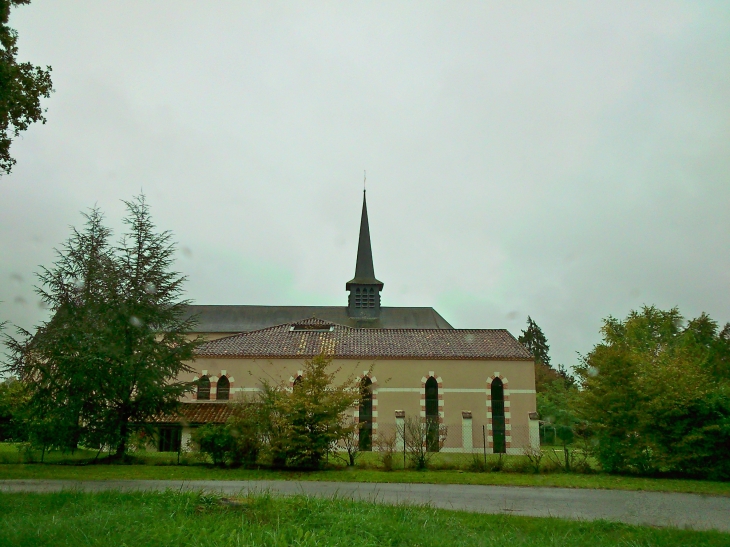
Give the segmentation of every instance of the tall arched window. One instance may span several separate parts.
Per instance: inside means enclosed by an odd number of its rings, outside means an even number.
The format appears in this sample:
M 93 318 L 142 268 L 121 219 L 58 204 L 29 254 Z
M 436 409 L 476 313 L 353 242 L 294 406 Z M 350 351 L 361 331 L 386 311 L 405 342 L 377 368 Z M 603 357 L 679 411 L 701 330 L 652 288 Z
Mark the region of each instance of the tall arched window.
M 197 400 L 210 400 L 210 389 L 211 385 L 208 376 L 203 376 L 198 380 L 197 391 Z
M 493 453 L 506 453 L 506 439 L 505 416 L 504 393 L 503 381 L 499 378 L 495 378 L 491 384 L 492 429 L 493 443 Z
M 359 405 L 359 421 L 360 425 L 359 434 L 359 449 L 362 451 L 372 451 L 372 445 L 373 408 L 372 401 L 372 381 L 367 376 L 362 379 L 360 386 L 361 395 Z
M 217 383 L 216 400 L 229 400 L 230 392 L 230 382 L 226 376 L 221 376 Z
M 427 429 L 426 438 L 427 451 L 435 452 L 439 450 L 439 422 L 438 399 L 438 381 L 432 376 L 426 381 L 425 388 L 425 401 Z
M 357 308 L 361 307 L 361 292 L 360 288 L 357 288 L 355 292 L 355 307 Z
M 293 382 L 293 388 L 296 388 L 301 384 L 302 380 L 302 376 L 300 375 L 298 375 Z

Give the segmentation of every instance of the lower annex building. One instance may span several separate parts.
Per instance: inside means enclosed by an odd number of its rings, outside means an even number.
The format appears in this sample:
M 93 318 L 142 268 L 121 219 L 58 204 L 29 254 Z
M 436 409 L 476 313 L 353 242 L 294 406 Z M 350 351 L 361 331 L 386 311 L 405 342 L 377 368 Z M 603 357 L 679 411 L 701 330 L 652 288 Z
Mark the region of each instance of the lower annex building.
M 366 202 L 364 194 L 355 275 L 345 286 L 349 293 L 347 306 L 249 306 L 245 305 L 189 306 L 199 321 L 195 334 L 206 339 L 192 365 L 196 372 L 179 380 L 196 381 L 199 386 L 183 400 L 182 420 L 161 424 L 159 450 L 175 450 L 189 438 L 191 428 L 206 423 L 223 423 L 230 414 L 226 403 L 237 395 L 259 391 L 262 379 L 294 383 L 301 372 L 303 361 L 323 353 L 331 357 L 343 376 L 357 375 L 367 395 L 351 413 L 361 424 L 361 449 L 375 448 L 379 433 L 392 432 L 408 415 L 436 421 L 448 427 L 443 452 L 483 452 L 517 454 L 539 443 L 533 356 L 505 329 L 455 329 L 432 308 L 381 306 L 382 281 L 375 279 Z

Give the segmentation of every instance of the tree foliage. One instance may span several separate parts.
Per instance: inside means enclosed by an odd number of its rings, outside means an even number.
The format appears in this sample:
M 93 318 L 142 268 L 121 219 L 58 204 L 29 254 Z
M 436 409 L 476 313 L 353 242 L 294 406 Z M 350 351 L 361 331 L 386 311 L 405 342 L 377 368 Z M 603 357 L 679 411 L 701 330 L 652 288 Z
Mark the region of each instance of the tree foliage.
M 16 160 L 11 157 L 9 151 L 12 139 L 28 128 L 31 123 L 37 122 L 46 123 L 40 103 L 41 97 L 48 98 L 53 90 L 50 74 L 51 70 L 50 66 L 43 69 L 30 63 L 18 63 L 16 58 L 18 53 L 17 42 L 18 36 L 16 31 L 8 26 L 11 7 L 30 3 L 30 0 L 0 0 L 0 173 L 9 174 Z
M 582 385 L 582 391 L 578 407 L 581 415 L 589 422 L 596 435 L 598 459 L 607 471 L 649 473 L 661 470 L 717 478 L 730 478 L 730 462 L 725 455 L 730 452 L 730 326 L 719 332 L 717 323 L 704 314 L 686 323 L 676 308 L 666 311 L 644 306 L 640 311 L 632 311 L 624 321 L 610 317 L 605 320 L 602 330 L 603 340 L 583 360 L 577 371 Z
M 176 380 L 180 373 L 193 370 L 184 362 L 191 360 L 198 341 L 185 337 L 194 325 L 184 312 L 187 301 L 181 299 L 184 277 L 171 270 L 175 247 L 170 232 L 156 232 L 144 196 L 126 203 L 128 216 L 124 221 L 128 229 L 116 247 L 110 245 L 111 231 L 104 226 L 102 213 L 96 208 L 85 215 L 86 223 L 84 230 L 73 229 L 71 237 L 57 253 L 57 260 L 51 268 L 42 268 L 37 292 L 51 310 L 51 318 L 39 326 L 34 334 L 20 329 L 20 340 L 9 338 L 6 343 L 11 351 L 9 370 L 23 380 L 28 387 L 30 432 L 36 444 L 72 450 L 80 443 L 90 446 L 114 446 L 117 455 L 124 454 L 130 428 L 158 414 L 171 411 L 177 406 L 179 397 L 193 386 Z
M 259 399 L 264 420 L 264 437 L 274 466 L 285 466 L 312 469 L 320 467 L 328 455 L 338 450 L 338 445 L 357 425 L 349 421 L 345 413 L 358 402 L 360 395 L 359 383 L 351 376 L 340 384 L 335 384 L 335 378 L 340 369 L 331 370 L 332 360 L 324 355 L 319 355 L 304 363 L 301 378 L 293 387 L 281 384 L 265 383 Z
M 0 442 L 11 441 L 25 441 L 27 438 L 27 431 L 24 424 L 23 413 L 23 409 L 26 399 L 26 392 L 23 384 L 12 377 L 0 382 Z
M 539 325 L 528 315 L 527 324 L 527 328 L 521 332 L 518 341 L 526 347 L 532 354 L 535 360 L 535 381 L 537 393 L 542 393 L 546 391 L 548 386 L 554 382 L 561 381 L 570 385 L 574 384 L 574 380 L 563 365 L 559 365 L 557 370 L 550 365 L 549 345 L 547 339 Z
M 549 345 L 545 336 L 542 330 L 530 316 L 528 316 L 527 323 L 527 327 L 518 338 L 518 341 L 524 345 L 534 356 L 536 363 L 541 363 L 550 367 Z

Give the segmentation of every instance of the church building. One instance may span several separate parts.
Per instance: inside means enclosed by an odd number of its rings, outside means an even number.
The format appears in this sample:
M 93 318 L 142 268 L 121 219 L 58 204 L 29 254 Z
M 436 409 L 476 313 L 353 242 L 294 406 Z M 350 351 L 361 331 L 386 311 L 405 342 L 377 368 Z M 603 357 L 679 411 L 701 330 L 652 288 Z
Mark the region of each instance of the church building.
M 384 283 L 375 277 L 366 201 L 364 194 L 355 275 L 344 285 L 348 293 L 347 306 L 308 306 L 194 305 L 189 311 L 199 319 L 196 334 L 206 339 L 192 365 L 196 372 L 179 379 L 198 382 L 197 390 L 185 397 L 183 442 L 192 426 L 213 422 L 223 423 L 230 413 L 226 403 L 237 395 L 259 391 L 262 379 L 294 383 L 301 372 L 303 361 L 323 353 L 331 358 L 343 377 L 357 375 L 366 394 L 359 406 L 352 408 L 354 418 L 360 422 L 360 449 L 369 450 L 377 446 L 378 433 L 392 432 L 409 416 L 433 420 L 448 427 L 443 452 L 480 452 L 518 454 L 539 443 L 533 356 L 505 329 L 455 329 L 431 307 L 390 307 L 380 305 Z M 162 424 L 160 450 L 176 442 L 172 437 L 175 424 Z

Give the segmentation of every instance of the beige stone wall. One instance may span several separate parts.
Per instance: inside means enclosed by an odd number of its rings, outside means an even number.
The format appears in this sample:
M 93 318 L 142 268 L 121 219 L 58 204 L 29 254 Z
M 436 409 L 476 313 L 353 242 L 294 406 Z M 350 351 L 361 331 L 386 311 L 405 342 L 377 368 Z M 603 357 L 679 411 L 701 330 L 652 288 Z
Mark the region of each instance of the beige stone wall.
M 508 453 L 519 453 L 522 447 L 529 445 L 529 424 L 528 413 L 536 411 L 534 371 L 533 361 L 451 360 L 354 360 L 340 359 L 333 362 L 333 367 L 340 367 L 339 382 L 350 376 L 361 376 L 370 369 L 373 381 L 375 432 L 395 427 L 395 410 L 404 410 L 407 416 L 423 416 L 424 381 L 432 374 L 439 382 L 439 410 L 444 423 L 450 430 L 445 447 L 448 451 L 460 451 L 463 446 L 472 444 L 474 451 L 481 452 L 483 444 L 482 426 L 490 427 L 487 412 L 487 387 L 492 378 L 499 376 L 506 382 L 505 398 L 508 421 Z M 188 381 L 207 373 L 211 380 L 211 400 L 215 400 L 215 385 L 220 375 L 226 375 L 231 383 L 232 396 L 255 392 L 260 387 L 262 378 L 272 382 L 287 382 L 296 377 L 302 367 L 303 359 L 218 359 L 200 358 L 192 364 L 198 373 L 179 378 Z M 472 443 L 463 443 L 462 435 L 462 411 L 472 411 Z M 187 400 L 194 400 L 194 396 L 189 396 Z

